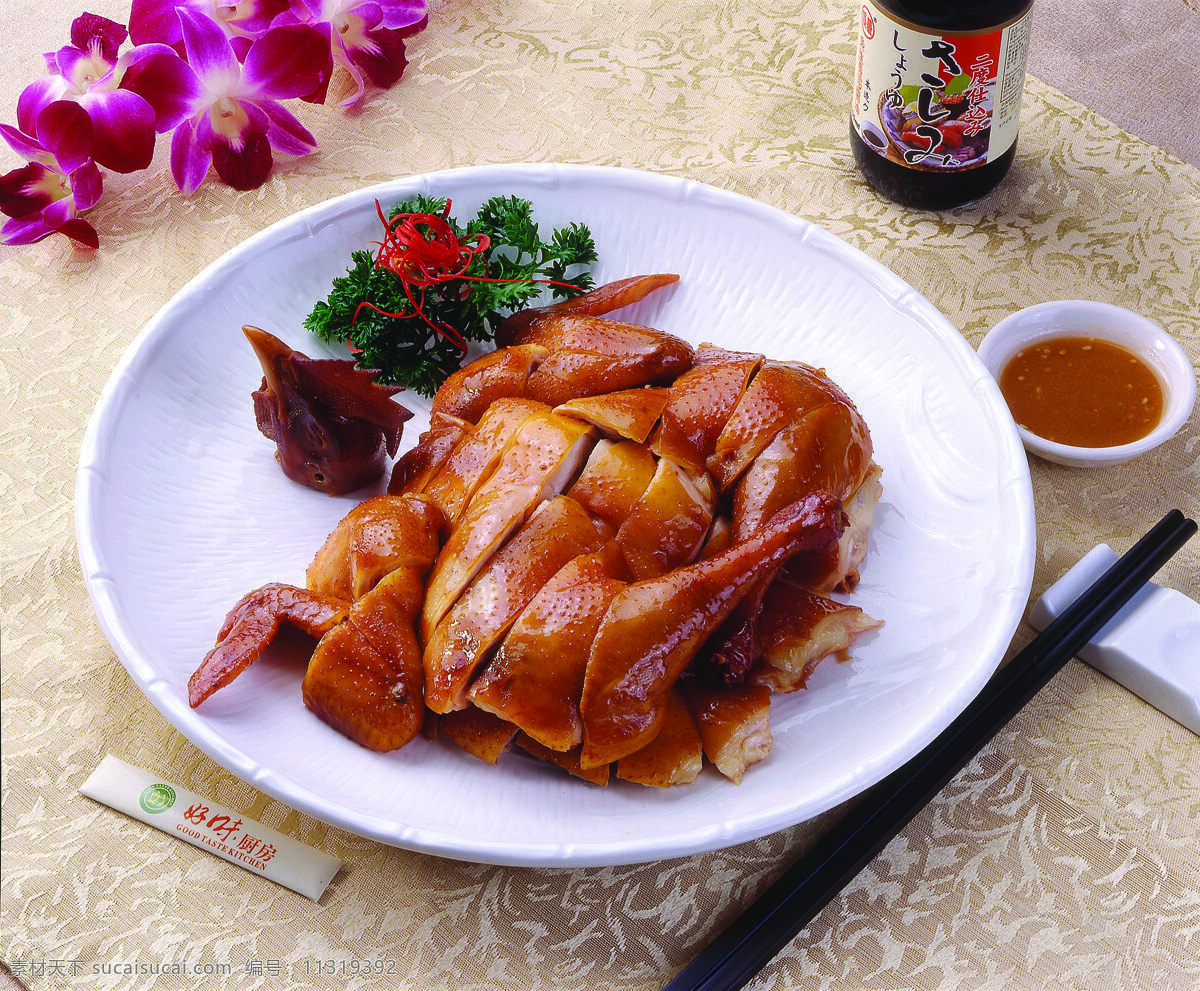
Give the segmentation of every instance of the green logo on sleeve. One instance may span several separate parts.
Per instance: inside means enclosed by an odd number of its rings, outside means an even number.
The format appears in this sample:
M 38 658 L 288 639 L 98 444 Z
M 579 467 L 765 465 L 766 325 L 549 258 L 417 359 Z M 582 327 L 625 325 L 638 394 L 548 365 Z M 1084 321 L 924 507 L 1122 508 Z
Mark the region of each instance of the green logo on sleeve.
M 144 789 L 139 798 L 139 804 L 144 811 L 150 814 L 160 813 L 170 808 L 175 800 L 175 792 L 170 786 L 162 783 L 155 783 Z

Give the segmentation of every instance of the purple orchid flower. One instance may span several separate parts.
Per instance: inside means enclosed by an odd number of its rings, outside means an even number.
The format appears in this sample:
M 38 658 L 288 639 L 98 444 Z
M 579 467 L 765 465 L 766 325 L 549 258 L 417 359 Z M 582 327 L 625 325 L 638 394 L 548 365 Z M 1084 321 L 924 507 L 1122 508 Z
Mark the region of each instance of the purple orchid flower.
M 18 98 L 17 125 L 28 135 L 36 134 L 35 124 L 43 110 L 54 102 L 66 100 L 79 104 L 90 118 L 93 153 L 96 164 L 117 172 L 133 172 L 148 167 L 152 159 L 156 131 L 170 130 L 182 118 L 183 109 L 172 96 L 177 85 L 163 85 L 178 79 L 184 64 L 175 52 L 163 45 L 142 46 L 118 56 L 118 49 L 128 34 L 124 26 L 97 15 L 85 13 L 71 24 L 71 44 L 44 56 L 51 74 L 27 86 Z
M 273 164 L 272 149 L 295 155 L 309 154 L 317 148 L 315 139 L 278 100 L 306 96 L 325 89 L 332 66 L 329 36 L 311 25 L 293 24 L 272 27 L 248 46 L 243 64 L 239 62 L 233 45 L 216 22 L 184 6 L 177 10 L 191 76 L 181 97 L 188 102 L 188 115 L 174 130 L 171 153 L 171 168 L 179 190 L 189 195 L 200 185 L 211 163 L 223 181 L 239 191 L 256 188 L 265 182 Z
M 54 233 L 61 233 L 88 247 L 99 247 L 95 229 L 77 214 L 96 204 L 102 192 L 102 175 L 92 159 L 93 125 L 88 113 L 76 102 L 64 100 L 49 103 L 36 117 L 33 136 L 6 124 L 0 124 L 0 134 L 17 153 L 27 160 L 27 164 L 0 177 L 0 210 L 10 218 L 0 230 L 0 241 L 16 245 L 36 242 Z
M 159 43 L 169 45 L 183 55 L 183 31 L 176 9 L 182 7 L 216 22 L 230 40 L 240 60 L 245 58 L 250 42 L 259 37 L 270 27 L 273 20 L 289 9 L 289 0 L 132 0 L 129 29 L 131 38 L 136 44 Z
M 35 123 L 44 109 L 56 101 L 71 100 L 81 105 L 91 119 L 95 158 L 103 166 L 119 172 L 131 172 L 146 168 L 152 159 L 155 134 L 153 109 L 145 99 L 130 91 L 120 89 L 116 72 L 117 50 L 127 34 L 124 26 L 93 14 L 84 14 L 71 24 L 71 44 L 44 56 L 51 74 L 27 86 L 19 97 L 17 110 L 18 126 L 28 134 L 36 134 Z
M 425 0 L 291 0 L 291 13 L 279 16 L 276 23 L 304 23 L 320 26 L 328 25 L 333 60 L 349 72 L 357 89 L 340 105 L 347 106 L 359 101 L 365 91 L 364 73 L 375 86 L 387 89 L 400 79 L 406 66 L 404 39 L 424 30 L 428 20 Z

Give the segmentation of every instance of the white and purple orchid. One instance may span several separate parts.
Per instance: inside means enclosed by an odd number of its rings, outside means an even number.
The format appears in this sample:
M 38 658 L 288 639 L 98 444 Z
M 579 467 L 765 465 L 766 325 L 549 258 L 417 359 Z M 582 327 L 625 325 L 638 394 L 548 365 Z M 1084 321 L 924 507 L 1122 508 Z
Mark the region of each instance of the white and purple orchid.
M 150 166 L 157 133 L 173 132 L 170 160 L 173 177 L 184 194 L 195 192 L 212 167 L 223 182 L 238 190 L 255 189 L 268 179 L 276 152 L 302 156 L 316 150 L 315 138 L 280 101 L 293 98 L 323 104 L 335 64 L 343 66 L 356 86 L 344 106 L 361 99 L 368 81 L 383 89 L 396 84 L 406 67 L 404 40 L 427 26 L 426 0 L 133 0 L 129 27 L 88 12 L 72 22 L 70 44 L 44 56 L 49 74 L 26 87 L 18 99 L 17 126 L 0 125 L 0 133 L 27 163 L 0 177 L 0 209 L 10 218 L 0 231 L 0 240 L 13 244 L 28 243 L 58 232 L 95 248 L 97 232 L 78 215 L 95 204 L 102 190 L 101 169 L 130 173 Z M 119 51 L 128 38 L 134 47 Z
M 35 123 L 43 109 L 55 101 L 66 100 L 78 103 L 91 119 L 95 161 L 101 166 L 116 172 L 132 172 L 146 168 L 152 159 L 156 130 L 167 130 L 175 124 L 170 99 L 159 100 L 157 86 L 138 87 L 125 77 L 135 65 L 145 84 L 172 70 L 166 63 L 183 63 L 175 53 L 163 45 L 130 50 L 118 57 L 117 51 L 127 34 L 124 26 L 93 14 L 84 14 L 71 24 L 71 44 L 44 56 L 50 74 L 24 88 L 18 100 L 17 121 L 22 132 L 35 134 Z
M 309 154 L 317 148 L 315 139 L 278 100 L 305 97 L 326 87 L 332 63 L 328 36 L 310 25 L 288 24 L 273 27 L 254 40 L 246 52 L 244 64 L 239 62 L 233 45 L 215 21 L 185 8 L 178 8 L 187 63 L 192 74 L 186 85 L 190 113 L 174 130 L 171 152 L 172 173 L 180 190 L 188 195 L 200 185 L 211 163 L 222 180 L 235 189 L 246 190 L 260 187 L 272 168 L 272 149 L 295 155 Z
M 43 107 L 33 122 L 33 136 L 6 124 L 0 124 L 0 133 L 13 150 L 26 159 L 27 164 L 0 177 L 0 210 L 10 218 L 0 229 L 0 242 L 16 245 L 32 243 L 59 232 L 86 246 L 96 249 L 99 240 L 95 228 L 77 215 L 95 204 L 102 192 L 102 176 L 93 159 L 93 127 L 87 112 L 74 101 L 58 100 Z
M 424 30 L 428 19 L 425 0 L 291 0 L 291 12 L 280 16 L 274 23 L 305 23 L 320 27 L 328 26 L 333 60 L 345 69 L 354 81 L 356 90 L 340 104 L 346 107 L 358 101 L 365 92 L 364 73 L 374 85 L 382 89 L 389 88 L 399 80 L 406 65 L 404 39 Z
M 185 0 L 132 0 L 129 29 L 130 35 L 135 44 L 161 43 L 174 47 L 183 55 L 183 33 L 177 10 L 184 9 L 200 16 L 207 17 L 217 23 L 239 51 L 239 58 L 244 58 L 248 43 L 266 31 L 276 17 L 289 9 L 289 0 Z

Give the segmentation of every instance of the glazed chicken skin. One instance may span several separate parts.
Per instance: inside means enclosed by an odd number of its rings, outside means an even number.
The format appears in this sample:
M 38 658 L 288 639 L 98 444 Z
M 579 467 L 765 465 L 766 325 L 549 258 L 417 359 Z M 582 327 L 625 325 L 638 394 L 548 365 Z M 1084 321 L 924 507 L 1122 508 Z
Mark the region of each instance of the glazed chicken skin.
M 491 764 L 513 746 L 595 784 L 617 779 L 663 788 L 696 780 L 705 757 L 732 782 L 770 753 L 769 707 L 773 693 L 799 691 L 823 657 L 845 658 L 858 637 L 880 624 L 829 593 L 853 590 L 866 555 L 871 518 L 882 491 L 869 431 L 850 398 L 818 368 L 703 344 L 696 348 L 667 333 L 606 315 L 676 282 L 671 275 L 623 279 L 572 300 L 516 314 L 497 331 L 498 348 L 452 375 L 433 399 L 429 428 L 395 463 L 387 493 L 357 505 L 329 536 L 308 569 L 305 588 L 276 584 L 252 591 L 230 613 L 190 684 L 193 707 L 228 684 L 264 651 L 283 623 L 319 638 L 301 686 L 305 706 L 334 728 L 369 749 L 393 751 L 421 735 L 439 735 Z

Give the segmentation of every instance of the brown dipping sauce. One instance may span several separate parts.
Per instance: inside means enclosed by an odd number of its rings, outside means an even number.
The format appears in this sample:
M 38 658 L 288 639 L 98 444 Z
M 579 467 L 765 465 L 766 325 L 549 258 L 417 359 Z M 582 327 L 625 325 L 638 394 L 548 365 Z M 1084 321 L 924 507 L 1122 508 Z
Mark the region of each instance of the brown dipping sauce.
M 1016 353 L 999 375 L 999 387 L 1017 424 L 1042 438 L 1065 445 L 1094 448 L 1116 446 L 1134 442 L 1149 434 L 1160 421 L 1164 403 L 1163 386 L 1147 362 L 1126 348 L 1098 338 L 1080 335 L 1065 335 L 1036 342 Z

